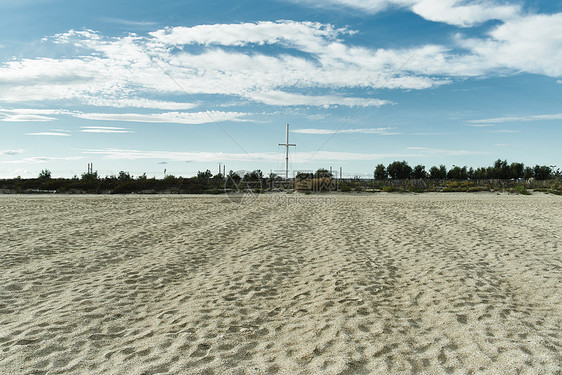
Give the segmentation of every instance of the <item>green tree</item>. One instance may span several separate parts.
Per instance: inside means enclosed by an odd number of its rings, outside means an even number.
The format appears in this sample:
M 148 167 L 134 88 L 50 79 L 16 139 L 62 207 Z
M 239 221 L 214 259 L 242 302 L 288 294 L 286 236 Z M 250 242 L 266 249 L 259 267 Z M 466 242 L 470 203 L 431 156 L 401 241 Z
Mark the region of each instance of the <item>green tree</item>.
M 508 165 L 506 160 L 497 159 L 494 163 L 493 167 L 489 168 L 489 178 L 498 179 L 509 179 L 511 174 L 509 165 Z
M 118 180 L 123 182 L 124 181 L 130 181 L 131 179 L 131 177 L 129 173 L 128 172 L 120 171 L 118 176 L 117 178 Z
M 538 180 L 547 180 L 552 178 L 553 172 L 552 174 L 552 169 L 548 166 L 542 166 L 536 165 L 534 168 L 534 177 Z
M 453 166 L 453 168 L 452 169 L 448 171 L 447 176 L 448 179 L 459 180 L 466 180 L 468 177 L 467 169 L 466 166 L 462 167 L 457 166 Z
M 412 173 L 412 169 L 406 161 L 396 161 L 388 165 L 387 170 L 389 176 L 393 179 L 406 179 L 410 178 Z
M 534 169 L 531 167 L 525 167 L 523 173 L 523 177 L 526 179 L 533 178 L 534 176 Z
M 413 178 L 416 179 L 423 179 L 427 177 L 427 173 L 425 170 L 425 166 L 421 165 L 416 165 L 413 170 Z
M 445 179 L 447 176 L 447 170 L 445 166 L 444 165 L 440 165 L 439 167 L 434 166 L 430 168 L 429 173 L 429 177 L 432 179 Z
M 523 178 L 524 176 L 524 164 L 522 163 L 517 163 L 513 162 L 509 167 L 510 174 L 510 178 L 517 179 Z
M 241 178 L 241 176 L 233 171 L 234 170 L 230 170 L 227 176 L 227 183 L 232 183 L 237 184 L 240 182 Z
M 98 180 L 99 178 L 97 171 L 93 172 L 89 172 L 91 173 L 86 172 L 81 175 L 81 180 L 84 181 L 88 182 Z
M 488 174 L 487 169 L 483 167 L 478 167 L 474 172 L 472 178 L 477 179 L 486 179 L 488 178 Z
M 331 172 L 329 170 L 322 168 L 321 168 L 317 170 L 314 175 L 315 178 L 331 178 L 333 177 Z
M 47 170 L 49 169 L 45 169 L 41 171 L 38 176 L 39 179 L 46 180 L 51 179 L 51 171 Z
M 198 171 L 197 175 L 197 179 L 201 181 L 205 181 L 210 179 L 213 176 L 210 170 L 207 169 L 205 172 Z
M 258 169 L 251 172 L 246 173 L 243 178 L 243 181 L 261 181 L 263 178 L 263 172 L 260 170 Z
M 467 175 L 468 179 L 474 179 L 475 173 L 474 169 L 471 166 L 467 172 Z
M 384 165 L 382 164 L 378 164 L 375 169 L 374 174 L 374 178 L 377 180 L 384 180 L 388 179 L 388 174 Z

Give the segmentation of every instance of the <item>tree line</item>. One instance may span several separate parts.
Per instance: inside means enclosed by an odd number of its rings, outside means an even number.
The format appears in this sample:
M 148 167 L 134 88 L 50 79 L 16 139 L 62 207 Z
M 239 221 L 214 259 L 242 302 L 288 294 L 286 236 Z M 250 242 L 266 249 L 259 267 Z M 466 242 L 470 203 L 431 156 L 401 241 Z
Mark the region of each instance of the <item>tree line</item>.
M 177 177 L 169 174 L 162 179 L 150 178 L 143 174 L 135 178 L 125 171 L 121 171 L 116 175 L 102 177 L 96 172 L 90 172 L 71 178 L 53 178 L 50 171 L 45 168 L 36 178 L 28 179 L 17 178 L 0 180 L 0 191 L 6 193 L 41 193 L 45 192 L 107 194 L 146 193 L 157 193 L 216 194 L 234 191 L 249 190 L 260 191 L 292 188 L 291 183 L 287 184 L 281 177 L 273 173 L 266 176 L 259 169 L 242 173 L 231 171 L 224 177 L 221 173 L 214 175 L 208 170 L 199 172 L 193 177 Z M 453 181 L 466 180 L 516 180 L 527 179 L 544 180 L 561 179 L 560 171 L 548 166 L 537 165 L 533 167 L 526 166 L 522 163 L 511 163 L 498 159 L 492 166 L 478 168 L 454 166 L 449 170 L 443 165 L 430 167 L 428 171 L 424 165 L 411 166 L 405 161 L 395 161 L 385 166 L 381 163 L 374 168 L 374 179 L 378 181 L 415 180 L 448 180 Z M 309 172 L 296 173 L 295 181 L 311 179 L 322 181 L 327 190 L 332 190 L 332 184 L 325 183 L 334 177 L 330 171 L 322 168 L 313 173 Z M 339 191 L 347 187 L 345 180 L 341 185 L 334 184 Z
M 200 171 L 194 177 L 179 177 L 168 175 L 161 179 L 147 177 L 145 173 L 134 178 L 129 172 L 121 171 L 116 175 L 101 177 L 97 171 L 82 174 L 80 178 L 76 176 L 69 178 L 53 178 L 50 170 L 44 169 L 39 174 L 37 178 L 26 179 L 18 178 L 0 180 L 0 191 L 12 193 L 79 193 L 102 194 L 151 193 L 158 193 L 215 194 L 222 193 L 228 190 L 236 190 L 250 186 L 260 187 L 265 178 L 260 170 L 250 171 L 241 175 L 231 171 L 226 177 L 221 174 L 213 175 L 210 170 Z
M 498 159 L 490 167 L 468 168 L 465 166 L 454 166 L 448 170 L 444 165 L 436 166 L 432 166 L 428 171 L 424 165 L 417 165 L 412 168 L 406 161 L 395 161 L 386 166 L 379 164 L 375 167 L 374 176 L 375 180 L 385 180 L 389 179 L 396 180 L 414 179 L 461 180 L 474 180 L 495 179 L 512 180 L 527 179 L 548 180 L 560 176 L 560 171 L 544 165 L 526 166 L 522 163 L 515 162 L 510 164 L 505 160 Z

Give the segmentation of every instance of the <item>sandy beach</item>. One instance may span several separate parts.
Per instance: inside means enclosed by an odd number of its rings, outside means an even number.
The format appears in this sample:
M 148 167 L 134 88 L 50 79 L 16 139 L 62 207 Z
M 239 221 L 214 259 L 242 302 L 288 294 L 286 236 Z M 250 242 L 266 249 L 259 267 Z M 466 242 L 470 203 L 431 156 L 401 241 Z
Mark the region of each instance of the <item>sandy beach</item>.
M 0 374 L 474 374 L 560 374 L 562 370 L 562 197 L 540 194 L 530 196 L 483 194 L 380 194 L 364 195 L 267 195 L 233 200 L 223 196 L 0 196 Z

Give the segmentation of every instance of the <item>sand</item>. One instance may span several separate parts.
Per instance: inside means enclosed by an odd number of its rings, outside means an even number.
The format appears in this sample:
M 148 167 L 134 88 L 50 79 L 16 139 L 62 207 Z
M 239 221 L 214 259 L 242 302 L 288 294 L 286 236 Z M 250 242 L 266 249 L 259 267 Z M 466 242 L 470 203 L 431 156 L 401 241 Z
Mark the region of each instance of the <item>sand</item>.
M 232 201 L 222 196 L 0 196 L 0 374 L 491 374 L 560 374 L 562 322 L 562 197 L 539 194 L 531 195 L 459 194 L 286 195 L 282 194 Z

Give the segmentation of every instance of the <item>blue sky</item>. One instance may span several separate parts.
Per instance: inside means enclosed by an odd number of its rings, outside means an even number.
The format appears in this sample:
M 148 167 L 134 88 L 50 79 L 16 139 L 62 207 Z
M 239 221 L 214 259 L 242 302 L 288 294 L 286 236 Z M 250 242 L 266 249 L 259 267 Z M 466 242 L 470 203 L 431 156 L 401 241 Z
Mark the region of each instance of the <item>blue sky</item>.
M 282 171 L 286 122 L 291 125 L 291 166 L 292 170 L 343 169 L 345 176 L 371 176 L 376 165 L 404 159 L 412 165 L 447 165 L 487 166 L 499 158 L 531 164 L 562 165 L 562 3 L 558 1 L 366 0 L 176 1 L 124 1 L 0 0 L 0 177 L 34 177 L 47 168 L 56 176 L 69 177 L 85 173 L 90 162 L 102 177 L 124 171 L 158 177 L 168 174 L 190 176 L 209 168 L 214 174 L 221 163 L 229 170 Z

